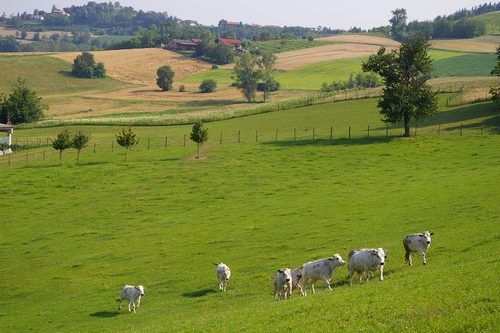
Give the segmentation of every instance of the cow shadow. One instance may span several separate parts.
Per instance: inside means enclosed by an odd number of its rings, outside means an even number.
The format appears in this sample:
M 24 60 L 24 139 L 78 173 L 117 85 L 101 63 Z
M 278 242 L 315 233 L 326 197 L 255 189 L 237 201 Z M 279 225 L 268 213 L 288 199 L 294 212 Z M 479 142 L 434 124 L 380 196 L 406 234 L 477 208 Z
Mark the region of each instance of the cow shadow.
M 119 312 L 117 311 L 100 311 L 98 312 L 92 313 L 88 316 L 94 317 L 103 318 L 111 318 L 115 317 L 119 315 Z
M 190 298 L 202 297 L 207 295 L 211 293 L 215 293 L 216 291 L 213 289 L 204 289 L 199 291 L 189 292 L 183 293 L 182 296 Z

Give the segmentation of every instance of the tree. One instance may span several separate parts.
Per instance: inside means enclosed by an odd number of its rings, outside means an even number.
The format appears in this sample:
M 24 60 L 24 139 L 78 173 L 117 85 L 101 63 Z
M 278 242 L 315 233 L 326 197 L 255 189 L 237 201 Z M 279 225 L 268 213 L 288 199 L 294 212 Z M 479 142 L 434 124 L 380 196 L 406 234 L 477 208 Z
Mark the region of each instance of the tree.
M 37 96 L 35 91 L 26 86 L 26 80 L 18 77 L 16 83 L 12 85 L 12 93 L 7 97 L 3 95 L 0 99 L 0 122 L 8 124 L 14 124 L 35 122 L 44 118 L 43 110 L 49 110 L 48 106 L 42 103 L 42 98 Z
M 211 79 L 206 79 L 200 84 L 199 88 L 200 92 L 205 93 L 210 93 L 215 91 L 217 87 L 217 83 L 215 80 Z
M 500 86 L 496 87 L 490 87 L 490 94 L 492 95 L 492 99 L 500 108 Z M 500 77 L 500 44 L 496 47 L 497 59 L 497 63 L 495 68 L 491 71 L 491 75 L 495 75 L 499 77 Z
M 62 154 L 64 150 L 72 147 L 73 142 L 71 137 L 71 133 L 67 129 L 63 129 L 52 142 L 52 146 L 54 149 L 59 151 L 60 155 L 60 164 L 62 164 Z
M 228 64 L 234 61 L 234 51 L 230 48 L 225 45 L 221 44 L 217 44 L 215 45 L 209 49 L 209 53 L 208 55 L 211 61 L 220 64 Z
M 104 78 L 106 75 L 106 73 L 103 62 L 96 63 L 92 54 L 88 52 L 83 52 L 82 54 L 77 56 L 74 60 L 74 63 L 72 69 L 72 73 L 78 77 L 83 78 Z
M 239 89 L 243 94 L 249 103 L 256 98 L 255 97 L 258 82 L 262 75 L 261 71 L 253 68 L 257 65 L 257 58 L 248 53 L 244 53 L 236 64 L 233 71 L 235 75 L 233 85 Z
M 398 50 L 393 50 L 387 53 L 385 47 L 381 47 L 375 55 L 371 55 L 367 61 L 362 63 L 362 68 L 365 73 L 371 71 L 380 75 L 384 81 L 385 87 L 382 92 L 382 96 L 377 105 L 381 108 L 380 112 L 384 117 L 383 121 L 387 123 L 397 123 L 403 121 L 405 130 L 404 137 L 411 137 L 409 123 L 411 119 L 419 120 L 433 113 L 437 110 L 437 92 L 433 92 L 431 87 L 427 84 L 428 74 L 432 72 L 432 60 L 428 54 L 430 45 L 429 41 L 422 36 L 410 39 L 408 42 L 402 42 Z
M 157 69 L 157 73 L 158 77 L 156 82 L 158 86 L 163 90 L 161 91 L 168 91 L 172 89 L 173 87 L 173 79 L 175 74 L 171 67 L 166 65 Z
M 274 78 L 273 74 L 274 70 L 273 68 L 276 62 L 277 58 L 273 53 L 266 52 L 257 60 L 257 64 L 261 70 L 261 77 L 263 81 L 261 86 L 264 93 L 264 102 L 266 101 L 266 97 L 269 92 L 278 90 L 280 85 Z
M 407 14 L 406 9 L 402 8 L 400 9 L 396 9 L 390 12 L 392 12 L 393 16 L 389 21 L 391 24 L 391 35 L 393 39 L 397 41 L 401 41 L 405 40 L 406 36 L 406 26 Z
M 192 131 L 190 137 L 191 140 L 197 143 L 197 154 L 196 158 L 199 158 L 199 154 L 200 148 L 201 145 L 208 140 L 208 129 L 203 128 L 203 124 L 201 120 L 198 120 L 193 126 Z
M 79 157 L 81 149 L 85 148 L 90 139 L 89 135 L 86 134 L 80 131 L 74 135 L 72 143 L 72 147 L 76 149 L 77 151 L 77 165 L 79 162 Z
M 118 144 L 126 149 L 125 156 L 125 163 L 127 159 L 127 154 L 128 150 L 139 143 L 139 138 L 136 139 L 136 135 L 132 131 L 130 123 L 128 126 L 128 131 L 124 128 L 122 128 L 122 132 L 117 135 L 116 136 L 116 140 Z

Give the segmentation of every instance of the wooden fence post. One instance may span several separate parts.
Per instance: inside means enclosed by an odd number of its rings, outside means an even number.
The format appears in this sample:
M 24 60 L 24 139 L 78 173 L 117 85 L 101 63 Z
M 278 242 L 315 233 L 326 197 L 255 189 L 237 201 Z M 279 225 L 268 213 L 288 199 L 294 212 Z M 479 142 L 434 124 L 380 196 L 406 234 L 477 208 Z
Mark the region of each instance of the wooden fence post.
M 368 124 L 367 132 L 367 136 L 369 139 L 370 133 L 370 127 Z
M 96 153 L 96 143 L 94 143 L 94 149 L 93 152 L 95 156 Z
M 238 134 L 238 143 L 240 143 L 240 139 L 241 137 L 240 134 L 241 136 L 241 131 L 239 131 Z
M 184 134 L 184 148 L 186 145 L 186 134 Z
M 481 135 L 483 135 L 483 123 L 481 123 Z
M 112 153 L 114 150 L 114 141 L 112 141 Z
M 416 123 L 415 128 L 415 138 L 417 135 L 417 130 L 418 126 Z
M 276 132 L 275 141 L 279 140 L 278 139 L 278 129 L 276 129 Z
M 314 141 L 315 137 L 315 127 L 313 127 L 312 132 L 312 138 Z
M 460 136 L 462 136 L 463 128 L 463 124 L 461 124 L 460 132 Z
M 294 128 L 294 140 L 296 140 L 296 128 Z
M 42 159 L 44 162 L 45 158 L 45 150 L 44 148 L 42 155 Z
M 150 148 L 150 138 L 148 138 L 148 151 Z
M 333 137 L 333 128 L 331 125 L 330 130 L 330 141 Z
M 165 141 L 165 148 L 167 148 L 168 144 L 168 136 L 166 136 Z
M 386 138 L 388 138 L 388 124 L 386 124 Z
M 348 135 L 349 140 L 351 137 L 351 126 L 349 126 Z
M 440 125 L 438 125 L 438 136 L 440 136 Z

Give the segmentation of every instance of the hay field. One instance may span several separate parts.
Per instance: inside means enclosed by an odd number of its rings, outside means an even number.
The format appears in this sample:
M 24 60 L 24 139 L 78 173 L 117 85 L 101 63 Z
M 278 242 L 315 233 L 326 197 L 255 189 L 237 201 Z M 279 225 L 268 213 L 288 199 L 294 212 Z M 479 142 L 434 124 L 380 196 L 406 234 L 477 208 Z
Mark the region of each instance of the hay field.
M 477 52 L 495 52 L 495 47 L 500 44 L 500 35 L 490 35 L 488 36 L 484 36 L 472 39 L 450 39 L 432 40 L 431 42 L 432 48 L 437 49 L 450 50 L 454 51 Z

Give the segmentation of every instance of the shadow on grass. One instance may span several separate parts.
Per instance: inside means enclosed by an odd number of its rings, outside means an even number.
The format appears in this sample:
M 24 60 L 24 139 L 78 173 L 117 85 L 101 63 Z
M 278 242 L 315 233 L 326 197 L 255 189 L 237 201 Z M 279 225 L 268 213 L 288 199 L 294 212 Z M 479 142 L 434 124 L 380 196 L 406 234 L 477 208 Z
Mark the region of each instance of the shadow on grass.
M 182 296 L 191 298 L 202 297 L 207 295 L 208 294 L 217 292 L 213 289 L 204 289 L 199 291 L 183 293 Z
M 111 318 L 115 317 L 119 315 L 119 312 L 117 311 L 100 311 L 98 312 L 92 313 L 88 316 L 94 317 L 103 318 Z
M 290 147 L 297 146 L 337 146 L 341 145 L 345 146 L 358 145 L 364 145 L 384 143 L 388 143 L 394 140 L 400 139 L 404 138 L 402 136 L 394 137 L 388 136 L 390 137 L 376 137 L 356 138 L 346 139 L 348 138 L 332 139 L 317 139 L 313 140 L 311 139 L 283 140 L 262 142 L 263 145 L 274 146 Z

